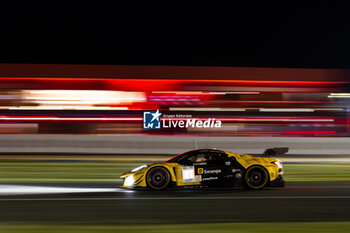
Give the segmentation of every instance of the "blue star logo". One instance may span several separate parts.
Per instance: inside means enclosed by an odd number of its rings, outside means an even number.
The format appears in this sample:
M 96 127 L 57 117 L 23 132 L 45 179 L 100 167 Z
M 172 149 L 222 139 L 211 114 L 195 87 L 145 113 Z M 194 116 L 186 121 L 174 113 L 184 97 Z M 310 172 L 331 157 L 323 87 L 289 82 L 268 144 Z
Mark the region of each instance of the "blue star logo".
M 160 129 L 161 127 L 161 114 L 163 114 L 159 112 L 159 110 L 155 111 L 147 111 L 143 112 L 143 128 L 146 129 Z

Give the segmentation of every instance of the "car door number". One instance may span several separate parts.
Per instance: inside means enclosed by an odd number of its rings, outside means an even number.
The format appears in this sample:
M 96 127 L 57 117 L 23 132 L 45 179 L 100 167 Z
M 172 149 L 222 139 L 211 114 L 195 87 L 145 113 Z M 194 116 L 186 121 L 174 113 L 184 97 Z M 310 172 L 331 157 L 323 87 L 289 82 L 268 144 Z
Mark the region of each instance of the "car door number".
M 183 181 L 184 183 L 195 182 L 200 182 L 201 180 L 201 176 L 195 175 L 195 167 L 193 166 L 183 166 L 182 169 L 182 175 Z

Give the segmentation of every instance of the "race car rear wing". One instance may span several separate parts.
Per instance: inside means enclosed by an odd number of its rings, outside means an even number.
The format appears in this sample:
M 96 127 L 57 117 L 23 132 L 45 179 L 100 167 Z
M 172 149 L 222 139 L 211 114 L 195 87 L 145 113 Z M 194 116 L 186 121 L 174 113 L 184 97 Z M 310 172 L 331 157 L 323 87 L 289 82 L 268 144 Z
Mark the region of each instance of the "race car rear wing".
M 263 155 L 263 157 L 268 157 L 272 156 L 281 155 L 286 153 L 290 150 L 289 149 L 288 147 L 281 147 L 277 148 L 274 148 L 266 149 Z

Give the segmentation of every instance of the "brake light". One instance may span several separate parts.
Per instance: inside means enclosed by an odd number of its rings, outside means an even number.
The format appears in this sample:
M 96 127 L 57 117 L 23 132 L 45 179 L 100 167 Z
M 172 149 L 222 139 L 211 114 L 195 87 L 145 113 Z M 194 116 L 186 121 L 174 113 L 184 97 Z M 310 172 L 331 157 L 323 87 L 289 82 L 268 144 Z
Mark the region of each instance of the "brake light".
M 280 168 L 283 168 L 281 161 L 277 160 L 273 163 Z

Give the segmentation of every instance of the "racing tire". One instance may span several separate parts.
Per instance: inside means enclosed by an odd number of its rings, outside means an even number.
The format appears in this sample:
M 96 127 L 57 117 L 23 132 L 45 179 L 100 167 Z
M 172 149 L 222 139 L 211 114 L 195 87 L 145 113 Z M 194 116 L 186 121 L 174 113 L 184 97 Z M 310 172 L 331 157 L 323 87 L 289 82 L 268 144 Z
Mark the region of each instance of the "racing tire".
M 260 166 L 251 166 L 245 171 L 244 178 L 244 182 L 246 187 L 250 189 L 258 190 L 264 188 L 268 183 L 269 179 L 269 175 L 266 169 Z
M 166 189 L 169 185 L 171 180 L 171 176 L 169 172 L 166 168 L 162 167 L 153 167 L 147 172 L 146 179 L 147 186 L 153 190 L 162 190 Z

